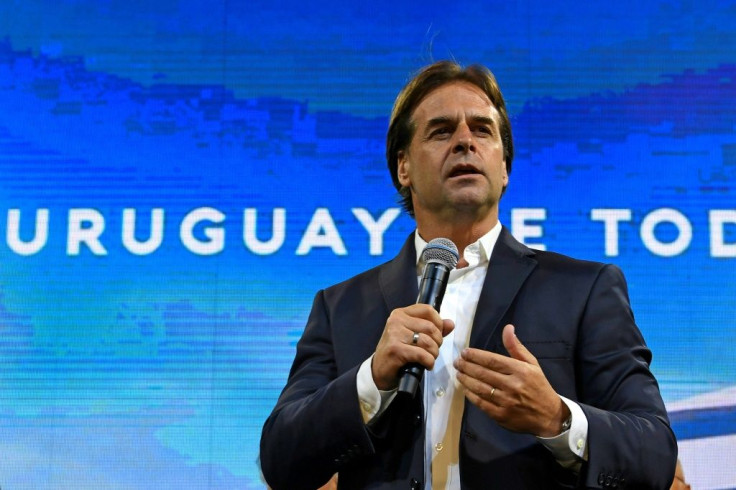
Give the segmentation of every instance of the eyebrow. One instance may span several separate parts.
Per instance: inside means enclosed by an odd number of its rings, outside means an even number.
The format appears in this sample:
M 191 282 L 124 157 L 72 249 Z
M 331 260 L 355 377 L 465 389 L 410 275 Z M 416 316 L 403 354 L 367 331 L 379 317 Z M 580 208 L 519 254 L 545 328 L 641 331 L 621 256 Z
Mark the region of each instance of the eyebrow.
M 437 126 L 439 126 L 453 122 L 453 118 L 452 118 L 448 116 L 440 116 L 429 119 L 426 126 L 427 129 Z
M 426 128 L 428 129 L 446 124 L 455 122 L 455 118 L 448 116 L 438 116 L 430 119 L 427 123 Z M 494 119 L 488 116 L 480 115 L 471 115 L 469 119 L 475 123 L 489 124 L 495 127 L 496 123 Z

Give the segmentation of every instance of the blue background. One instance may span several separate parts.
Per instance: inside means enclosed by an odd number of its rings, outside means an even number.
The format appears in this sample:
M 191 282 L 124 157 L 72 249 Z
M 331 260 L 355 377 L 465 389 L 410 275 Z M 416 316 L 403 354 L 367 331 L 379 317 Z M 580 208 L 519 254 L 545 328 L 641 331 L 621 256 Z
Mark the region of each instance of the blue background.
M 384 138 L 393 98 L 412 72 L 435 59 L 487 64 L 497 76 L 509 105 L 517 152 L 508 192 L 502 202 L 501 221 L 511 228 L 514 209 L 543 208 L 547 218 L 528 223 L 542 227 L 542 236 L 526 240 L 575 257 L 616 263 L 625 271 L 637 320 L 654 355 L 653 367 L 668 406 L 736 387 L 736 363 L 731 345 L 736 336 L 736 257 L 713 257 L 710 246 L 709 210 L 736 210 L 736 9 L 730 2 L 619 2 L 615 3 L 501 2 L 283 2 L 23 0 L 0 3 L 0 238 L 0 479 L 2 488 L 263 488 L 257 465 L 259 430 L 282 388 L 315 291 L 393 257 L 414 225 L 403 213 L 384 232 L 382 254 L 371 254 L 368 233 L 351 211 L 361 207 L 377 218 L 398 205 L 384 161 Z M 650 211 L 674 208 L 692 224 L 692 242 L 674 257 L 657 256 L 640 238 L 641 223 Z M 735 434 L 733 396 L 698 414 L 673 414 L 674 429 L 681 441 Z M 207 206 L 223 213 L 223 223 L 200 222 L 193 235 L 205 242 L 208 226 L 224 230 L 223 250 L 210 256 L 191 251 L 180 237 L 180 224 L 189 212 Z M 137 210 L 136 236 L 141 242 L 149 236 L 152 209 L 164 210 L 163 243 L 148 255 L 134 255 L 122 244 L 123 209 Z M 69 215 L 90 208 L 105 222 L 99 240 L 105 254 L 82 243 L 78 255 L 67 251 Z M 256 210 L 258 239 L 270 239 L 275 208 L 285 209 L 285 241 L 274 253 L 258 254 L 244 243 L 244 209 Z M 296 252 L 317 210 L 326 208 L 347 254 L 323 245 Z M 591 220 L 591 209 L 631 209 L 631 220 L 619 223 L 619 253 L 606 255 L 603 222 Z M 36 234 L 35 215 L 48 209 L 47 243 L 28 256 L 14 251 L 9 234 L 29 243 Z M 666 244 L 678 238 L 678 228 L 664 222 L 655 228 L 656 239 Z M 736 244 L 736 222 L 724 225 L 724 243 Z M 9 209 L 21 212 L 19 229 L 10 227 Z

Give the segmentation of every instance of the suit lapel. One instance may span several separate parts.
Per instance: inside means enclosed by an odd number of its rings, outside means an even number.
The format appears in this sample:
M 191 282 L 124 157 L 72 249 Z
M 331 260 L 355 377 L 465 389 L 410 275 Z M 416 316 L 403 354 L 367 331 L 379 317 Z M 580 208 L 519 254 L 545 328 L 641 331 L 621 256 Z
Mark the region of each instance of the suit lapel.
M 416 272 L 416 253 L 414 241 L 414 233 L 411 233 L 407 239 L 398 255 L 391 261 L 385 264 L 381 269 L 379 276 L 379 285 L 389 313 L 396 308 L 405 307 L 415 303 L 418 295 L 418 284 Z
M 521 287 L 537 264 L 534 251 L 515 240 L 505 227 L 503 228 L 491 256 L 485 281 L 482 288 L 470 338 L 470 346 L 488 350 L 492 350 L 493 344 L 492 339 L 501 334 L 498 327 Z
M 385 470 L 394 480 L 401 471 L 406 472 L 407 468 L 399 468 L 407 463 L 405 454 L 413 447 L 413 470 L 421 474 L 423 466 L 422 452 L 424 433 L 414 421 L 420 420 L 423 412 L 423 384 L 420 383 L 418 392 L 415 397 L 397 396 L 391 404 L 382 418 L 384 433 L 390 435 L 386 440 L 395 456 L 388 458 Z M 416 252 L 413 233 L 411 233 L 397 256 L 391 261 L 381 267 L 378 280 L 388 314 L 395 309 L 416 303 L 418 292 L 418 283 L 416 269 Z

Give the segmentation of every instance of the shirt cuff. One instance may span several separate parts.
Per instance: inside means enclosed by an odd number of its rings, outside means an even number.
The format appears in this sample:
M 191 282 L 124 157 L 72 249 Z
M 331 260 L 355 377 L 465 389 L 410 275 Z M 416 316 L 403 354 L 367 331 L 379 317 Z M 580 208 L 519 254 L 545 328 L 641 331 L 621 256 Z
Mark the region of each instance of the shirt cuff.
M 577 471 L 580 467 L 583 460 L 587 461 L 588 456 L 587 449 L 588 421 L 580 406 L 576 403 L 564 397 L 560 396 L 561 400 L 566 404 L 571 414 L 571 425 L 569 429 L 556 436 L 549 438 L 538 437 L 537 439 L 549 450 L 550 450 L 560 464 L 564 467 L 573 469 Z
M 361 364 L 357 374 L 357 391 L 362 415 L 364 423 L 367 424 L 383 411 L 390 404 L 398 390 L 383 391 L 378 389 L 373 379 L 372 372 L 372 365 L 373 355 Z

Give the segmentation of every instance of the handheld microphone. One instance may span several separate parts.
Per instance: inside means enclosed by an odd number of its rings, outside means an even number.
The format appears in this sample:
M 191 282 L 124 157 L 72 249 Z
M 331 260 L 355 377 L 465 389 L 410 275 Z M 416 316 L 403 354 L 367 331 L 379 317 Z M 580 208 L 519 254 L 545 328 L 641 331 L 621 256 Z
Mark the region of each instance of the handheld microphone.
M 425 266 L 419 288 L 417 303 L 430 305 L 439 312 L 449 278 L 450 271 L 455 268 L 459 259 L 459 254 L 456 246 L 451 240 L 444 238 L 437 238 L 430 241 L 423 250 L 422 255 Z M 400 368 L 400 378 L 398 392 L 414 396 L 424 373 L 424 367 L 416 363 L 410 363 Z

